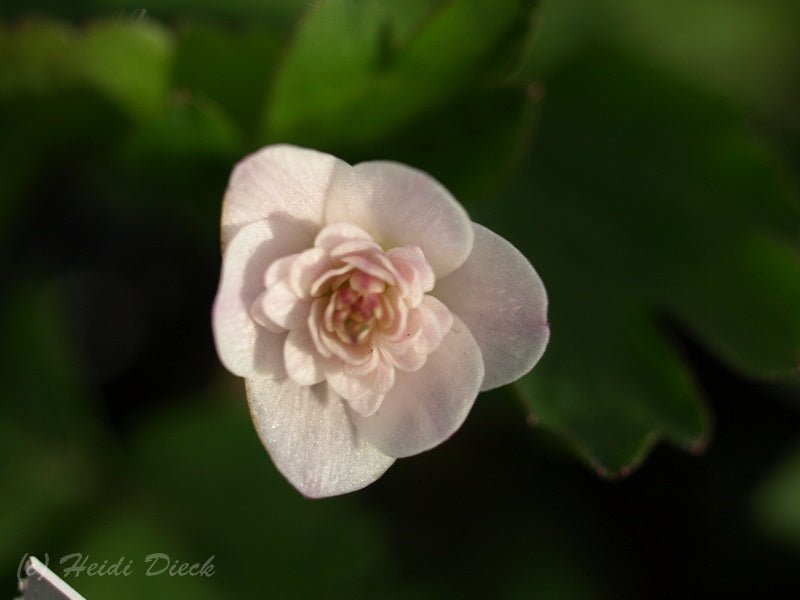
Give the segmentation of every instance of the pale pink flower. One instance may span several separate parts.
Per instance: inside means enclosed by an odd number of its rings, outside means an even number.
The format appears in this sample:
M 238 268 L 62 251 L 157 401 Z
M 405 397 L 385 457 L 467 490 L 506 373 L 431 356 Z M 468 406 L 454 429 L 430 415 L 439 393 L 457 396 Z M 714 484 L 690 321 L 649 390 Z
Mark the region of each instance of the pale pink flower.
M 284 144 L 267 147 L 241 161 L 232 172 L 222 211 L 223 265 L 213 312 L 213 326 L 218 355 L 229 370 L 245 379 L 250 408 L 258 433 L 281 473 L 301 492 L 310 497 L 332 496 L 359 489 L 380 477 L 396 458 L 417 454 L 441 443 L 461 426 L 479 391 L 504 385 L 527 373 L 541 357 L 549 337 L 546 291 L 532 266 L 509 242 L 472 221 L 445 188 L 427 174 L 399 163 L 376 161 L 352 166 L 330 155 Z

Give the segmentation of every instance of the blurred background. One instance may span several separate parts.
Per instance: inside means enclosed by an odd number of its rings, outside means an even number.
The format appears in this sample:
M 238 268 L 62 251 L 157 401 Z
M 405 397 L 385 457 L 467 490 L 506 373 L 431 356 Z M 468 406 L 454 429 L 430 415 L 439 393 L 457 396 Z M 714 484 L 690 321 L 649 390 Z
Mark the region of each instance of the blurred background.
M 5 0 L 0 7 L 0 316 L 3 358 L 0 362 L 0 597 L 14 597 L 18 562 L 31 552 L 63 574 L 62 557 L 79 552 L 90 562 L 132 562 L 133 576 L 71 577 L 66 580 L 88 598 L 632 598 L 796 596 L 800 587 L 800 377 L 800 4 L 794 0 L 156 0 L 140 7 L 123 0 Z M 219 366 L 210 333 L 210 309 L 219 275 L 219 204 L 233 163 L 270 142 L 289 142 L 332 152 L 348 161 L 395 159 L 426 170 L 442 181 L 478 220 L 516 243 L 536 266 L 550 293 L 552 342 L 541 364 L 517 384 L 481 396 L 463 429 L 435 451 L 399 461 L 379 482 L 356 494 L 318 501 L 305 500 L 277 473 L 250 424 L 242 382 Z M 214 562 L 212 577 L 146 576 L 145 556 L 155 553 L 188 563 Z

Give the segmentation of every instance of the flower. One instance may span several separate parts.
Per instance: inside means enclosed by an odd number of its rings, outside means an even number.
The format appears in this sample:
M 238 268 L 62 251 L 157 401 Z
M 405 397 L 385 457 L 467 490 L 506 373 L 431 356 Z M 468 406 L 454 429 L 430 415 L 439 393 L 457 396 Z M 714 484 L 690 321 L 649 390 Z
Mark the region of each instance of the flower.
M 459 429 L 479 392 L 504 385 L 527 373 L 541 357 L 549 337 L 546 292 L 539 277 L 525 257 L 503 238 L 473 222 L 443 186 L 425 173 L 395 162 L 373 161 L 352 166 L 326 153 L 287 145 L 273 145 L 244 158 L 233 170 L 222 208 L 222 273 L 211 320 L 220 361 L 234 374 L 244 377 L 251 414 L 261 439 L 281 473 L 303 494 L 310 497 L 332 496 L 362 488 L 379 478 L 396 458 L 417 454 L 438 445 Z

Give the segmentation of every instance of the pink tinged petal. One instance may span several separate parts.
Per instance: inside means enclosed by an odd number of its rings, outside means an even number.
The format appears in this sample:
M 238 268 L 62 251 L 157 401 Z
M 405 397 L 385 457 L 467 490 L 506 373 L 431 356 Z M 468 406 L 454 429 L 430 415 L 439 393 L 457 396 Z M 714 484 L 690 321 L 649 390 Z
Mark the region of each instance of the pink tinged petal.
M 380 265 L 378 261 L 367 255 L 357 254 L 345 256 L 341 260 L 345 263 L 371 276 L 382 280 L 391 285 L 395 285 L 395 279 L 390 272 Z
M 311 295 L 316 298 L 327 292 L 338 288 L 342 281 L 346 280 L 353 268 L 349 264 L 344 266 L 326 271 L 315 280 L 311 285 Z
M 353 421 L 362 437 L 389 456 L 402 457 L 417 454 L 438 445 L 452 435 L 463 423 L 477 396 L 484 374 L 483 362 L 478 344 L 464 323 L 456 318 L 453 327 L 443 340 L 438 350 L 431 354 L 422 368 L 414 372 L 397 372 L 395 384 L 384 399 L 376 413 L 366 418 L 353 412 Z
M 382 347 L 396 367 L 405 371 L 415 371 L 419 369 L 425 364 L 427 356 L 439 347 L 443 338 L 451 329 L 453 322 L 452 315 L 446 306 L 432 296 L 426 295 L 418 308 L 413 310 L 409 311 L 408 325 L 404 336 L 399 336 L 396 340 L 388 339 L 383 340 Z
M 350 287 L 357 292 L 367 295 L 384 293 L 386 287 L 386 282 L 371 276 L 361 271 L 355 271 L 349 279 Z
M 279 215 L 305 227 L 307 239 L 303 243 L 303 247 L 311 247 L 314 236 L 322 224 L 326 194 L 334 170 L 350 170 L 350 166 L 333 156 L 316 151 L 287 145 L 272 145 L 264 148 L 240 161 L 233 170 L 224 199 L 222 213 L 222 240 L 224 245 L 230 241 L 239 229 L 248 224 L 275 215 Z
M 381 347 L 395 367 L 403 371 L 416 371 L 423 367 L 427 359 L 427 354 L 419 351 L 416 346 L 416 337 L 410 344 L 400 347 L 392 347 L 389 345 Z
M 404 294 L 408 296 L 411 306 L 417 306 L 421 300 L 424 293 L 434 290 L 435 278 L 432 268 L 426 260 L 420 248 L 411 246 L 390 249 L 386 254 L 394 267 L 400 279 L 405 285 Z
M 292 263 L 289 270 L 288 277 L 290 286 L 295 295 L 301 298 L 310 298 L 312 285 L 316 280 L 331 268 L 329 257 L 327 252 L 320 248 L 311 248 L 298 255 Z
M 407 326 L 409 315 L 409 308 L 400 296 L 397 288 L 390 288 L 382 299 L 383 308 L 386 315 L 386 320 L 381 325 L 385 325 L 382 335 L 390 340 L 398 341 L 404 337 L 407 332 Z
M 347 256 L 358 254 L 371 255 L 381 254 L 383 251 L 381 247 L 373 241 L 359 240 L 346 240 L 334 247 L 330 251 L 331 259 L 336 262 Z
M 315 349 L 324 357 L 329 358 L 333 355 L 327 344 L 323 339 L 321 329 L 323 323 L 325 310 L 329 302 L 327 298 L 321 298 L 313 301 L 308 319 L 307 320 L 308 330 L 314 344 Z
M 315 239 L 314 246 L 322 248 L 329 251 L 345 242 L 360 240 L 361 241 L 372 242 L 373 240 L 369 234 L 360 228 L 349 223 L 336 223 L 325 226 L 319 233 Z
M 382 367 L 381 362 L 383 359 L 383 354 L 379 350 L 378 352 L 374 351 L 374 346 L 365 343 L 365 347 L 369 349 L 364 356 L 362 362 L 358 363 L 345 363 L 343 366 L 345 367 L 347 374 L 354 376 L 361 376 L 372 372 L 377 368 Z
M 364 366 L 370 359 L 370 348 L 368 344 L 354 345 L 342 342 L 335 334 L 336 327 L 333 322 L 338 291 L 329 298 L 320 298 L 313 301 L 307 321 L 308 330 L 315 347 L 319 353 L 326 358 L 337 357 L 347 364 Z
M 363 366 L 371 361 L 370 350 L 370 343 L 355 344 L 347 343 L 342 341 L 337 332 L 333 334 L 323 331 L 321 335 L 323 342 L 329 350 L 345 364 L 355 367 Z
M 371 371 L 361 374 L 358 369 L 350 369 L 347 364 L 330 362 L 325 365 L 325 375 L 328 383 L 335 392 L 344 398 L 355 413 L 365 417 L 373 414 L 380 406 L 386 394 L 392 387 L 395 381 L 395 371 L 391 363 L 378 359 L 375 366 Z
M 363 163 L 347 169 L 337 167 L 332 178 L 325 209 L 325 219 L 327 223 L 345 222 L 354 224 L 371 234 L 375 241 L 385 248 L 410 245 L 420 247 L 437 277 L 443 277 L 458 268 L 471 252 L 473 232 L 467 213 L 440 183 L 425 173 L 398 163 L 377 161 Z
M 283 373 L 281 348 L 285 336 L 272 333 L 259 326 L 251 317 L 250 310 L 253 303 L 263 289 L 263 276 L 268 265 L 276 258 L 275 254 L 286 250 L 274 235 L 272 225 L 268 220 L 247 225 L 229 244 L 223 256 L 220 282 L 212 311 L 212 325 L 215 343 L 220 360 L 227 369 L 239 376 L 279 376 Z
M 544 353 L 549 337 L 549 328 L 547 318 L 547 295 L 541 279 L 526 258 L 509 242 L 481 225 L 473 224 L 475 229 L 475 241 L 473 252 L 463 266 L 445 279 L 438 281 L 433 293 L 445 303 L 447 307 L 465 322 L 480 346 L 486 367 L 486 378 L 481 389 L 486 390 L 510 383 L 530 371 Z
M 287 282 L 283 280 L 268 288 L 259 299 L 263 313 L 276 325 L 287 330 L 294 329 L 303 325 L 308 318 L 311 302 L 297 297 L 289 286 Z
M 286 372 L 298 385 L 311 386 L 324 380 L 324 374 L 319 356 L 315 349 L 314 343 L 307 328 L 298 328 L 288 333 L 284 347 L 284 359 Z
M 311 387 L 299 386 L 290 379 L 279 381 L 260 379 L 245 381 L 250 411 L 260 438 L 281 473 L 305 496 L 314 498 L 338 495 L 362 488 L 378 479 L 394 461 L 361 438 L 351 422 L 350 413 L 343 401 L 324 384 Z
M 345 276 L 353 270 L 353 267 L 349 265 L 345 265 L 335 269 L 330 269 L 324 273 L 311 284 L 310 292 L 313 297 L 317 297 L 332 288 L 338 287 L 334 284 L 338 278 Z
M 421 334 L 418 343 L 418 351 L 425 353 L 431 353 L 437 349 L 445 335 L 451 330 L 454 321 L 452 313 L 441 301 L 430 295 L 425 295 L 417 311 L 421 322 L 420 332 Z

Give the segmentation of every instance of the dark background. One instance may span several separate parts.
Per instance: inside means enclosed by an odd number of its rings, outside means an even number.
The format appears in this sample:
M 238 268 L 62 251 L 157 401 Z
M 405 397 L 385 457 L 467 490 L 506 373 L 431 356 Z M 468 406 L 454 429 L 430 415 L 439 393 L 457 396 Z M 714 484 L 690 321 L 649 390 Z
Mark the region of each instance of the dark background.
M 32 552 L 64 576 L 63 556 L 78 552 L 94 562 L 132 561 L 132 577 L 67 577 L 86 598 L 379 597 L 627 598 L 796 596 L 800 551 L 800 381 L 800 212 L 800 5 L 790 0 L 491 0 L 155 1 L 144 8 L 113 0 L 10 2 L 0 6 L 0 332 L 3 351 L 0 366 L 0 554 L 2 593 L 13 597 L 17 563 Z M 277 473 L 251 426 L 241 381 L 223 370 L 214 353 L 209 317 L 219 271 L 218 212 L 231 165 L 250 151 L 279 140 L 329 151 L 347 160 L 395 159 L 429 171 L 451 189 L 474 218 L 516 243 L 538 269 L 550 293 L 552 342 L 541 364 L 518 383 L 481 396 L 461 432 L 432 452 L 399 461 L 376 484 L 346 497 L 306 501 Z M 189 564 L 213 558 L 213 577 L 146 576 L 145 557 L 154 552 Z

